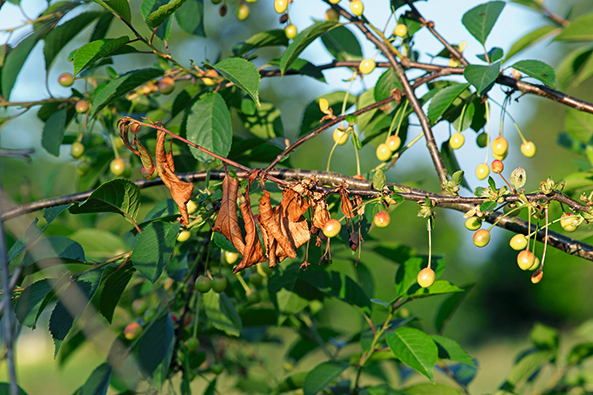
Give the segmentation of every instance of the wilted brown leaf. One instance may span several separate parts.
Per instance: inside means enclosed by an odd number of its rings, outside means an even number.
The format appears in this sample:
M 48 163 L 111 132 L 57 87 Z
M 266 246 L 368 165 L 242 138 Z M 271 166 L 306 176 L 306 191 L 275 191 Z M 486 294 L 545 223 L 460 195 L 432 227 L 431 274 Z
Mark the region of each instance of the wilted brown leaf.
M 240 226 L 238 222 L 237 207 L 236 201 L 238 188 L 239 184 L 238 180 L 226 175 L 222 183 L 222 187 L 223 195 L 219 212 L 213 228 L 213 230 L 224 235 L 227 239 L 231 241 L 239 253 L 243 254 L 245 249 L 245 245 L 242 239 Z
M 286 189 L 283 193 L 282 205 L 287 213 L 289 221 L 294 222 L 298 220 L 307 210 L 309 208 L 309 204 L 306 199 L 301 196 L 290 189 Z
M 355 195 L 352 199 L 353 204 L 355 213 L 360 216 L 363 216 L 365 211 L 365 206 L 362 197 Z
M 313 219 L 313 225 L 319 229 L 323 229 L 324 224 L 331 218 L 329 211 L 327 209 L 327 204 L 325 200 L 321 200 L 316 203 L 315 208 Z
M 265 261 L 264 253 L 260 242 L 251 208 L 250 198 L 248 194 L 245 195 L 245 201 L 240 206 L 241 211 L 245 225 L 245 229 L 246 235 L 242 261 L 234 268 L 233 273 L 236 273 L 259 262 Z
M 134 122 L 134 120 L 128 117 L 124 117 L 118 121 L 118 125 L 120 129 L 120 137 L 127 148 L 135 154 L 139 156 L 148 174 L 148 179 L 154 173 L 155 169 L 154 163 L 152 157 L 150 153 L 141 143 L 135 133 L 133 139 L 133 143 L 139 148 L 136 149 L 130 144 L 128 135 L 131 127 L 138 126 L 138 124 Z
M 353 211 L 353 207 L 352 203 L 349 198 L 347 190 L 344 188 L 340 188 L 339 191 L 340 192 L 341 206 L 342 213 L 348 218 L 352 218 L 355 216 L 355 212 Z
M 156 166 L 157 171 L 164 184 L 170 189 L 171 195 L 178 206 L 181 216 L 180 222 L 185 225 L 189 224 L 189 216 L 187 210 L 186 203 L 190 200 L 193 189 L 193 184 L 181 180 L 174 172 L 174 166 L 171 166 L 173 162 L 173 155 L 171 150 L 168 154 L 165 150 L 165 141 L 166 133 L 159 130 L 157 136 L 156 148 L 155 152 Z

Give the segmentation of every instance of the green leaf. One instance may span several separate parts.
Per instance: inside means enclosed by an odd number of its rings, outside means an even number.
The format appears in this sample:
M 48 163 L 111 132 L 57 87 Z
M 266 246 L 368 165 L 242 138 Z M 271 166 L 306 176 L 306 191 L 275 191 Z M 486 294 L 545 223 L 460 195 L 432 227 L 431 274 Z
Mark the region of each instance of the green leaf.
M 339 26 L 334 29 L 329 30 L 327 33 L 322 35 L 321 38 L 323 44 L 330 54 L 337 60 L 349 61 L 362 60 L 363 58 L 362 50 L 359 42 L 355 35 L 345 26 Z
M 478 94 L 480 96 L 487 92 L 491 87 L 498 76 L 500 71 L 500 61 L 489 66 L 475 65 L 468 65 L 464 70 L 464 78 L 475 87 Z
M 235 85 L 246 92 L 253 100 L 253 101 L 259 105 L 259 86 L 261 78 L 260 74 L 254 64 L 242 58 L 234 57 L 236 58 L 228 58 L 221 61 L 212 66 L 216 70 Z
M 423 257 L 411 257 L 401 264 L 396 273 L 395 282 L 395 289 L 398 296 L 399 297 L 406 295 L 411 287 L 416 284 L 417 286 L 417 276 L 419 271 L 427 265 L 427 259 Z M 435 277 L 437 280 L 444 270 L 444 263 L 442 259 L 437 259 L 433 264 L 434 266 L 432 267 L 435 272 Z
M 12 91 L 18 76 L 31 52 L 41 37 L 41 34 L 34 33 L 21 40 L 6 56 L 1 69 L 0 84 L 0 88 L 1 94 L 4 99 L 9 100 Z
M 584 71 L 586 65 L 590 65 L 593 61 L 593 50 L 589 47 L 584 49 L 582 48 L 577 49 L 565 55 L 556 69 L 557 70 L 556 74 L 558 79 L 558 84 L 562 87 L 567 87 L 570 85 L 574 85 L 576 78 L 580 76 L 581 71 Z
M 106 362 L 98 366 L 91 374 L 85 383 L 81 388 L 80 395 L 95 395 L 106 394 L 109 387 L 112 374 L 112 368 L 110 363 Z
M 589 13 L 578 18 L 571 22 L 568 26 L 564 27 L 562 31 L 554 40 L 557 41 L 593 41 L 593 14 Z
M 92 260 L 102 260 L 113 257 L 114 251 L 118 249 L 122 249 L 126 251 L 130 249 L 129 245 L 123 242 L 122 238 L 108 231 L 100 229 L 88 228 L 82 227 L 69 236 L 71 239 L 81 244 L 85 252 L 87 259 Z
M 165 366 L 167 372 L 168 371 L 175 343 L 175 334 L 172 320 L 170 314 L 163 314 L 150 325 L 142 334 L 136 347 L 137 357 L 139 366 L 142 373 L 145 378 L 152 377 L 159 374 L 156 369 L 160 366 Z
M 55 356 L 58 352 L 62 341 L 65 339 L 67 334 L 86 308 L 97 289 L 101 278 L 102 270 L 93 270 L 81 275 L 69 285 L 60 297 L 60 299 L 52 311 L 49 323 L 49 329 L 56 347 Z
M 338 22 L 328 21 L 317 22 L 305 29 L 295 37 L 282 56 L 280 63 L 280 69 L 283 75 L 287 71 L 291 64 L 297 59 L 304 49 L 308 47 L 309 44 L 322 35 L 332 29 L 341 25 Z
M 309 372 L 299 372 L 291 375 L 287 377 L 280 383 L 278 385 L 271 394 L 275 395 L 296 390 L 302 388 L 306 377 Z
M 358 98 L 356 106 L 357 110 L 361 109 L 375 103 L 374 88 L 371 88 L 362 93 Z M 373 110 L 366 112 L 362 114 L 358 115 L 356 120 L 359 132 L 364 132 L 373 117 L 378 109 L 373 109 Z
M 44 40 L 44 48 L 43 48 L 46 70 L 49 70 L 55 58 L 64 47 L 70 41 L 96 19 L 104 15 L 104 12 L 87 12 L 79 15 L 52 29 Z
M 433 285 L 427 288 L 422 288 L 416 284 L 411 286 L 408 292 L 409 299 L 413 300 L 435 295 L 458 292 L 463 292 L 463 289 L 459 288 L 447 281 L 442 280 L 436 281 Z
M 482 212 L 486 212 L 494 210 L 497 206 L 497 203 L 494 201 L 486 201 L 480 205 L 480 209 Z
M 553 68 L 545 63 L 537 60 L 524 60 L 515 63 L 510 67 L 540 81 L 545 84 L 549 86 L 554 88 L 556 86 L 555 79 L 556 81 L 556 76 Z
M 529 336 L 532 343 L 540 350 L 548 350 L 557 351 L 559 344 L 559 336 L 558 331 L 554 328 L 548 326 L 541 323 L 536 323 Z
M 171 223 L 158 221 L 151 223 L 145 227 L 137 239 L 131 256 L 131 260 L 135 268 L 146 278 L 154 284 L 158 279 L 171 257 L 180 226 L 180 222 Z
M 223 250 L 235 253 L 238 253 L 231 241 L 230 241 L 225 237 L 221 234 L 217 232 L 213 232 L 213 237 L 212 239 L 215 244 Z
M 85 262 L 85 256 L 83 248 L 80 244 L 69 238 L 61 236 L 51 236 L 40 240 L 27 250 L 21 265 L 25 269 L 22 275 L 28 275 L 38 270 L 31 265 L 38 265 L 40 270 L 46 269 L 53 265 L 74 262 Z
M 153 13 L 158 13 L 161 8 L 166 7 L 170 4 L 168 0 L 142 0 L 141 11 L 145 21 L 151 30 L 156 28 L 155 35 L 164 41 L 168 40 L 172 24 L 172 18 L 166 18 L 157 25 L 153 27 L 148 24 L 148 19 Z
M 235 56 L 241 56 L 254 49 L 273 46 L 288 46 L 288 40 L 285 31 L 282 29 L 274 29 L 257 33 L 249 38 L 244 42 L 236 44 L 232 49 Z
M 272 103 L 266 102 L 261 102 L 260 106 L 254 108 L 254 113 L 250 115 L 240 112 L 239 115 L 243 123 L 244 127 L 254 135 L 262 139 L 266 140 L 284 136 L 284 130 L 280 111 Z M 253 104 L 252 100 L 246 99 L 243 101 Z
M 298 265 L 291 265 L 281 274 L 275 274 L 268 282 L 268 293 L 273 304 L 276 310 L 277 315 L 288 315 L 297 314 L 309 305 L 308 301 L 300 292 L 303 281 L 299 280 Z
M 129 40 L 128 36 L 123 36 L 116 39 L 101 39 L 87 43 L 69 55 L 68 60 L 72 61 L 74 66 L 74 74 L 75 76 L 85 69 L 91 66 L 100 59 L 114 54 L 116 50 L 122 48 Z
M 383 191 L 384 188 L 386 183 L 386 179 L 384 171 L 382 169 L 378 169 L 374 174 L 373 177 L 373 189 L 380 191 Z
M 114 15 L 111 13 L 104 13 L 104 15 L 100 17 L 90 37 L 89 42 L 99 40 L 105 38 L 106 34 L 109 29 L 114 18 Z
M 0 394 L 4 395 L 8 395 L 11 393 L 10 390 L 10 384 L 8 383 L 0 383 Z M 19 385 L 19 395 L 27 395 L 27 394 Z M 13 2 L 15 1 L 10 1 Z
M 593 344 L 591 341 L 586 343 L 581 343 L 574 346 L 570 351 L 567 357 L 567 363 L 570 365 L 577 365 L 586 359 L 590 358 L 593 354 Z
M 483 54 L 477 54 L 476 56 L 482 61 L 490 63 L 495 62 L 503 58 L 504 54 L 504 52 L 501 48 L 497 47 L 493 47 L 487 52 L 488 56 L 488 58 Z
M 312 285 L 324 293 L 330 296 L 339 298 L 349 304 L 360 307 L 365 311 L 370 314 L 372 305 L 368 297 L 357 283 L 351 278 L 345 274 L 334 271 L 312 272 L 302 272 L 298 274 L 299 278 Z
M 175 0 L 167 4 L 161 6 L 155 11 L 151 13 L 148 17 L 146 21 L 147 25 L 152 29 L 154 29 L 160 25 L 185 3 L 186 0 Z
M 469 87 L 469 82 L 464 84 L 455 84 L 447 87 L 439 91 L 432 99 L 429 105 L 427 115 L 432 124 L 436 123 L 436 122 L 445 112 L 453 103 L 461 93 Z
M 106 106 L 112 104 L 132 90 L 143 84 L 160 76 L 163 74 L 163 70 L 159 69 L 143 69 L 128 72 L 113 80 L 98 93 L 93 101 L 93 108 L 92 117 L 93 117 Z
M 333 361 L 327 361 L 318 365 L 309 372 L 305 378 L 303 386 L 303 391 L 304 395 L 316 395 L 320 393 L 339 377 L 343 372 L 351 366 L 350 364 Z
M 446 359 L 466 364 L 475 367 L 474 361 L 469 356 L 461 347 L 457 342 L 451 339 L 438 335 L 430 335 L 430 336 L 437 346 L 438 350 L 438 357 L 442 359 Z
M 203 0 L 187 0 L 175 14 L 177 22 L 181 29 L 190 34 L 204 37 L 206 36 L 204 28 L 204 5 Z
M 225 293 L 218 294 L 214 292 L 209 292 L 204 294 L 203 295 L 203 308 L 208 320 L 207 322 L 215 328 L 220 330 L 231 336 L 239 337 L 242 329 L 242 325 L 241 318 L 236 311 L 233 305 Z
M 565 117 L 564 124 L 565 131 L 571 136 L 583 143 L 588 144 L 593 136 L 593 115 L 583 112 L 571 109 L 567 109 Z
M 105 282 L 100 297 L 100 312 L 110 324 L 112 323 L 113 315 L 115 309 L 125 289 L 132 277 L 135 271 L 135 267 L 129 262 L 122 267 L 111 273 Z
M 388 68 L 379 78 L 374 88 L 374 93 L 375 101 L 380 101 L 389 97 L 394 89 L 403 89 L 403 88 L 395 72 L 392 68 Z
M 188 112 L 186 124 L 187 138 L 191 141 L 212 152 L 221 156 L 226 157 L 230 151 L 232 139 L 232 129 L 230 113 L 224 100 L 220 94 L 216 92 L 212 92 L 201 96 L 199 100 L 192 105 Z M 209 163 L 213 161 L 213 157 L 203 152 L 191 147 L 190 150 L 195 158 L 205 163 Z
M 404 363 L 433 381 L 433 369 L 437 360 L 438 350 L 433 340 L 426 334 L 418 329 L 405 327 L 401 327 L 386 335 L 387 344 L 392 351 L 394 355 Z
M 98 4 L 102 6 L 113 13 L 119 16 L 126 21 L 131 22 L 131 13 L 129 5 L 127 0 L 93 0 Z
M 131 223 L 136 219 L 140 205 L 140 190 L 138 186 L 129 180 L 121 179 L 114 179 L 104 183 L 100 186 L 91 194 L 87 200 L 81 203 L 76 203 L 71 206 L 69 212 L 73 214 L 109 212 L 113 212 L 121 214 Z
M 42 145 L 51 155 L 58 157 L 60 152 L 60 147 L 62 143 L 65 130 L 67 113 L 66 108 L 62 108 L 52 114 L 45 123 L 42 134 Z
M 544 366 L 554 358 L 556 352 L 548 351 L 539 351 L 528 355 L 521 359 L 513 368 L 507 379 L 506 384 L 511 386 L 511 390 L 522 380 L 532 375 L 537 370 Z
M 505 61 L 509 59 L 518 53 L 529 47 L 542 40 L 553 33 L 559 31 L 558 27 L 551 25 L 546 25 L 535 30 L 523 36 L 513 43 L 506 56 Z
M 361 392 L 361 394 L 368 395 L 407 395 L 405 392 L 393 389 L 389 385 L 385 384 L 382 384 L 374 386 L 370 387 L 366 387 L 364 390 L 367 392 Z
M 455 311 L 458 307 L 461 302 L 469 292 L 473 285 L 471 285 L 464 288 L 464 292 L 455 293 L 448 297 L 441 305 L 438 310 L 437 314 L 435 318 L 435 327 L 438 333 L 442 333 L 445 326 L 451 316 Z
M 434 384 L 426 383 L 424 384 L 419 384 L 408 387 L 404 390 L 406 395 L 463 395 L 460 391 L 454 388 L 449 387 L 442 384 Z
M 465 111 L 463 111 L 463 107 L 458 109 L 454 112 L 453 117 L 459 114 L 452 123 L 455 130 L 459 131 L 463 131 L 471 127 L 471 126 L 474 121 L 474 117 L 476 110 L 475 100 L 465 104 Z M 461 112 L 463 112 L 463 121 L 462 123 L 461 116 Z
M 322 97 L 328 100 L 329 107 L 332 109 L 334 115 L 338 115 L 342 113 L 342 106 L 347 93 L 343 91 L 338 91 L 323 95 L 308 104 L 303 114 L 299 136 L 305 135 L 322 125 L 321 120 L 324 116 L 319 107 L 319 101 Z M 345 106 L 346 110 L 356 103 L 357 97 L 353 95 L 348 95 Z
M 30 285 L 23 290 L 15 305 L 15 311 L 16 317 L 22 325 L 32 328 L 35 327 L 37 318 L 39 314 L 39 310 L 43 301 L 52 288 L 52 283 L 47 279 L 42 279 Z
M 473 36 L 483 45 L 484 45 L 490 33 L 500 14 L 504 8 L 506 2 L 500 1 L 491 1 L 475 7 L 465 13 L 462 18 L 462 23 L 470 33 Z

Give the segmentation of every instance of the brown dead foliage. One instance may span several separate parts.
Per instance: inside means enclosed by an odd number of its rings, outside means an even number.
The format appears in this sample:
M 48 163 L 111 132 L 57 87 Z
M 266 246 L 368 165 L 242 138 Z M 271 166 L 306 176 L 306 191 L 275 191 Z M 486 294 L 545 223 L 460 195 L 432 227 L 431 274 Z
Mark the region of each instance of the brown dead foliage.
M 245 244 L 241 235 L 241 229 L 239 225 L 237 211 L 237 202 L 236 204 L 239 182 L 227 174 L 223 180 L 222 187 L 223 195 L 219 212 L 213 228 L 213 230 L 224 235 L 227 239 L 231 241 L 239 253 L 244 254 Z

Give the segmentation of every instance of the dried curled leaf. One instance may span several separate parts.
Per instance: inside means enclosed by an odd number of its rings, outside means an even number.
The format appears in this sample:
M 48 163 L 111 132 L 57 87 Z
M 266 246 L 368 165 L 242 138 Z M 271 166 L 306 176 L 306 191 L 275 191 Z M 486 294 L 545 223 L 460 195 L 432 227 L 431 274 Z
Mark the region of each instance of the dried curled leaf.
M 340 192 L 341 206 L 342 213 L 348 218 L 353 218 L 355 215 L 355 213 L 352 202 L 349 198 L 347 190 L 344 188 L 340 188 L 339 191 Z
M 180 222 L 185 225 L 189 224 L 189 217 L 186 205 L 190 199 L 193 191 L 193 184 L 181 180 L 174 172 L 173 159 L 173 155 L 172 151 L 166 152 L 165 147 L 165 142 L 166 132 L 159 130 L 157 136 L 156 149 L 155 154 L 157 171 L 164 184 L 169 188 L 172 197 L 178 206 L 181 216 Z
M 223 234 L 229 241 L 231 241 L 239 253 L 244 254 L 245 246 L 241 234 L 241 229 L 238 222 L 237 207 L 236 201 L 239 182 L 228 175 L 226 175 L 222 183 L 222 187 L 223 195 L 219 212 L 213 228 L 213 231 Z
M 324 225 L 331 217 L 331 216 L 327 208 L 327 203 L 323 200 L 317 202 L 314 213 L 313 220 L 313 225 L 318 228 L 322 229 Z
M 141 160 L 144 167 L 148 174 L 148 178 L 150 178 L 156 169 L 154 163 L 152 156 L 148 150 L 141 143 L 135 133 L 132 141 L 138 149 L 135 149 L 129 141 L 129 136 L 130 126 L 139 126 L 133 119 L 128 117 L 124 117 L 118 121 L 118 126 L 120 129 L 120 137 L 127 148 L 135 154 L 139 156 Z
M 245 237 L 245 247 L 242 253 L 243 257 L 240 263 L 234 268 L 233 273 L 237 273 L 244 269 L 260 262 L 265 261 L 264 253 L 260 243 L 255 221 L 251 209 L 251 205 L 249 195 L 245 194 L 245 201 L 240 206 L 240 210 L 243 216 L 245 227 L 246 236 Z

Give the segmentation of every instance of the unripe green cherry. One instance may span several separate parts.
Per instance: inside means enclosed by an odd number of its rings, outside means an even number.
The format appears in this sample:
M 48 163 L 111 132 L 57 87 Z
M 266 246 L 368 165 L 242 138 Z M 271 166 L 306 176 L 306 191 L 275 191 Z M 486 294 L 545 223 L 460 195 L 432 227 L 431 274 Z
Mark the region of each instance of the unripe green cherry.
M 388 148 L 391 152 L 395 152 L 396 151 L 400 148 L 401 144 L 401 139 L 399 136 L 393 135 L 388 138 L 386 142 Z
M 185 346 L 188 348 L 186 349 L 190 352 L 193 352 L 197 350 L 198 349 L 200 344 L 198 339 L 196 337 L 192 337 L 187 340 L 186 339 Z
M 508 149 L 508 143 L 506 139 L 502 137 L 497 137 L 499 138 L 494 139 L 491 145 L 492 149 L 492 151 L 496 159 L 499 159 L 499 157 L 506 157 L 506 156 Z
M 533 264 L 528 270 L 532 271 L 537 269 L 540 265 L 540 259 L 536 256 Z
M 206 293 L 210 291 L 212 287 L 212 279 L 209 277 L 205 275 L 201 275 L 196 279 L 195 284 L 196 290 L 202 293 Z
M 249 17 L 250 11 L 249 7 L 246 4 L 242 3 L 237 7 L 236 14 L 237 19 L 241 21 L 245 20 Z
M 488 230 L 483 229 L 479 229 L 481 230 L 476 231 L 473 237 L 473 241 L 476 246 L 480 247 L 484 247 L 489 243 L 491 236 Z
M 378 159 L 384 162 L 389 160 L 392 156 L 392 152 L 389 148 L 387 144 L 383 143 L 382 143 L 377 147 L 376 154 Z
M 408 29 L 406 25 L 404 24 L 398 24 L 395 28 L 393 34 L 398 37 L 404 37 L 407 35 Z
M 482 224 L 482 220 L 478 217 L 474 216 L 467 218 L 465 222 L 465 226 L 468 230 L 475 231 L 481 228 Z
M 488 135 L 485 133 L 479 133 L 477 137 L 476 138 L 476 143 L 478 146 L 478 147 L 482 148 L 486 147 L 488 138 Z
M 533 265 L 535 261 L 535 257 L 533 253 L 528 250 L 523 250 L 518 254 L 517 259 L 518 266 L 523 270 L 527 270 L 531 268 Z
M 390 217 L 388 213 L 384 211 L 381 211 L 376 214 L 373 221 L 376 227 L 384 228 L 388 226 L 390 222 Z
M 74 78 L 72 74 L 68 73 L 62 73 L 58 78 L 58 83 L 64 87 L 68 87 L 72 86 L 74 82 Z
M 79 158 L 84 152 L 84 146 L 82 143 L 78 142 L 74 142 L 72 145 L 71 149 L 71 153 L 74 158 Z
M 251 304 L 255 304 L 260 302 L 261 298 L 258 291 L 254 290 L 249 290 L 246 295 L 247 299 L 247 301 Z
M 449 144 L 452 149 L 458 149 L 462 147 L 464 143 L 464 136 L 460 133 L 459 132 L 454 134 L 450 137 Z
M 218 275 L 220 276 L 215 276 L 212 281 L 212 290 L 217 293 L 223 293 L 227 286 L 227 281 L 225 277 Z
M 325 16 L 326 21 L 333 21 L 337 22 L 339 19 L 339 13 L 332 8 L 330 8 L 326 11 Z
M 81 160 L 76 166 L 75 168 L 78 175 L 83 176 L 87 174 L 91 167 L 89 163 L 87 161 L 83 160 Z
M 258 287 L 262 285 L 263 281 L 263 276 L 256 271 L 257 272 L 252 272 L 249 277 L 249 283 L 256 287 Z
M 425 288 L 429 287 L 434 284 L 435 279 L 435 275 L 434 271 L 430 268 L 424 268 L 418 273 L 417 280 L 418 284 L 423 288 Z
M 521 151 L 523 155 L 529 158 L 533 158 L 535 156 L 536 152 L 536 148 L 533 142 L 529 141 L 525 141 L 521 146 Z
M 212 365 L 210 369 L 212 373 L 217 374 L 215 375 L 221 374 L 224 369 L 222 365 L 218 363 L 216 363 Z
M 341 225 L 339 221 L 335 219 L 330 219 L 324 224 L 323 228 L 323 232 L 326 237 L 330 238 L 334 237 L 338 235 L 341 229 Z
M 479 180 L 482 180 L 488 177 L 490 169 L 489 168 L 487 164 L 483 163 L 482 163 L 478 165 L 476 169 L 476 175 Z
M 191 236 L 191 232 L 187 230 L 184 230 L 180 232 L 177 238 L 177 241 L 180 242 L 184 242 L 188 240 Z
M 366 59 L 362 60 L 359 66 L 359 69 L 362 74 L 368 74 L 372 72 L 376 66 L 376 63 L 371 59 Z
M 527 248 L 527 239 L 524 235 L 520 234 L 515 234 L 511 239 L 509 243 L 511 248 L 518 251 L 522 250 L 526 248 Z
M 333 135 L 332 135 L 334 142 L 338 144 L 339 145 L 344 145 L 348 140 L 348 133 L 342 129 L 341 128 L 337 128 L 333 131 Z
M 147 307 L 147 303 L 145 299 L 136 299 L 132 304 L 132 309 L 134 313 L 138 316 L 142 316 L 146 311 L 148 306 Z
M 358 17 L 362 15 L 364 11 L 364 6 L 361 0 L 355 0 L 350 3 L 351 12 Z
M 110 170 L 114 176 L 120 176 L 124 174 L 125 170 L 126 164 L 124 160 L 120 158 L 115 158 L 110 164 Z
M 289 40 L 294 38 L 297 36 L 298 32 L 296 27 L 292 24 L 288 24 L 285 28 L 285 34 L 286 36 Z
M 280 14 L 284 13 L 287 9 L 288 5 L 288 0 L 275 0 L 274 3 L 274 8 L 277 13 Z

